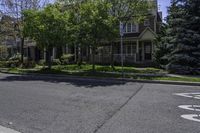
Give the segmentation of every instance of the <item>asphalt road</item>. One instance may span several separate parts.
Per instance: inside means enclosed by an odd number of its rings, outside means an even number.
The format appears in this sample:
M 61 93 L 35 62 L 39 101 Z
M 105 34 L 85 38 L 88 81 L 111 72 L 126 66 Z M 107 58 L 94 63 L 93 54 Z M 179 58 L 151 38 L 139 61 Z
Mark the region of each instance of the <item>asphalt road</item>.
M 151 84 L 146 84 L 114 81 L 110 81 L 79 79 L 68 79 L 62 78 L 58 79 L 53 77 L 49 78 L 38 76 L 21 76 L 5 74 L 0 74 L 0 125 L 24 133 L 200 133 L 200 106 L 200 87 Z

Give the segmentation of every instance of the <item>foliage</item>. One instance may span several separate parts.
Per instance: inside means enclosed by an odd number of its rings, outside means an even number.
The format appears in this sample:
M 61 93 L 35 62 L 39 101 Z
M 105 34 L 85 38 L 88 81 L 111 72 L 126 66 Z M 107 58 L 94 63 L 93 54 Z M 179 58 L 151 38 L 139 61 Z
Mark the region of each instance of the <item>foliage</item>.
M 170 49 L 168 47 L 169 39 L 168 39 L 166 31 L 168 27 L 168 25 L 163 23 L 161 26 L 160 32 L 159 32 L 155 41 L 155 47 L 154 54 L 153 54 L 155 62 L 162 68 L 164 68 L 168 63 L 168 59 L 167 55 L 170 53 Z
M 38 65 L 44 66 L 45 64 L 45 60 L 41 59 L 43 60 L 39 60 Z
M 7 38 L 8 37 L 12 36 L 12 38 L 13 40 L 18 39 L 20 39 L 21 46 L 20 47 L 21 59 L 21 63 L 23 66 L 24 50 L 24 40 L 25 40 L 23 32 L 24 23 L 24 19 L 23 12 L 30 9 L 37 9 L 37 10 L 43 7 L 47 4 L 48 4 L 48 0 L 1 0 L 0 3 L 0 13 L 1 13 L 3 17 L 9 17 L 11 21 L 11 25 L 9 25 L 7 24 L 9 28 L 6 27 L 6 29 L 7 30 L 3 31 L 10 34 L 4 34 L 3 36 Z
M 167 36 L 170 40 L 168 44 L 169 49 L 171 50 L 169 55 L 168 56 L 169 63 L 167 65 L 167 69 L 171 72 L 175 73 L 188 74 L 195 74 L 200 73 L 200 69 L 199 71 L 200 65 L 200 34 L 199 30 L 200 26 L 199 24 L 200 20 L 200 16 L 199 14 L 200 10 L 199 5 L 200 5 L 199 1 L 181 0 L 173 0 L 172 3 L 171 7 L 169 9 L 169 15 L 167 19 L 167 22 L 169 26 L 167 30 Z M 190 21 L 187 20 L 192 20 Z
M 70 61 L 71 63 L 74 57 L 74 55 L 70 54 L 65 54 L 61 56 L 60 60 L 62 65 L 65 65 L 70 63 Z
M 0 62 L 2 60 L 6 60 L 6 59 L 8 55 L 7 47 L 5 45 L 1 45 L 0 43 Z
M 6 61 L 0 61 L 0 68 L 8 67 L 7 66 Z
M 22 54 L 18 53 L 9 58 L 9 61 L 19 60 L 20 62 L 21 55 Z
M 45 8 L 46 9 L 40 10 L 29 10 L 24 12 L 24 31 L 23 31 L 27 38 L 28 37 L 29 37 L 36 41 L 38 47 L 42 49 L 46 48 L 46 55 L 47 59 L 46 60 L 46 64 L 47 62 L 50 69 L 51 65 L 51 52 L 53 47 L 65 45 L 67 41 L 68 33 L 68 24 L 67 26 L 68 20 L 68 16 L 67 12 L 61 12 L 60 7 L 59 5 L 50 5 Z
M 58 59 L 53 59 L 52 64 L 53 65 L 61 65 L 61 61 Z

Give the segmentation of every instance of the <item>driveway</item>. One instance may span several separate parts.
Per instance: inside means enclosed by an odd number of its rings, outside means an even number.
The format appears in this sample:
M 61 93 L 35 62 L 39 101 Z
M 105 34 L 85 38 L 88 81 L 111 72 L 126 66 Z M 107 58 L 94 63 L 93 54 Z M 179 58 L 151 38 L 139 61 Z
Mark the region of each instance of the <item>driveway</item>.
M 200 108 L 198 105 L 200 105 L 200 87 L 182 86 L 175 86 L 155 84 L 145 84 L 128 82 L 95 80 L 70 78 L 60 78 L 40 76 L 25 76 L 5 74 L 0 74 L 0 124 L 1 126 L 13 129 L 22 133 L 199 133 L 200 129 L 200 117 L 198 116 Z

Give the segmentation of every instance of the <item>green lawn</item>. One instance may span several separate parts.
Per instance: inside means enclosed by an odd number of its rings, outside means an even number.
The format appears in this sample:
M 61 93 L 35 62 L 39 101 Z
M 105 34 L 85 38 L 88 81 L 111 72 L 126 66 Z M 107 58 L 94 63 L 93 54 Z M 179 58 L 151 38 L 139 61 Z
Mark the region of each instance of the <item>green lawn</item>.
M 73 72 L 77 71 L 80 72 L 84 72 L 88 71 L 86 72 L 92 71 L 92 65 L 83 65 L 80 67 L 76 65 L 59 65 L 51 67 L 56 70 L 67 71 Z M 124 67 L 124 72 L 129 73 L 159 73 L 164 72 L 163 70 L 155 68 L 142 68 L 128 67 Z M 96 71 L 99 72 L 120 72 L 122 71 L 121 66 L 115 66 L 115 67 L 114 71 L 113 68 L 109 66 L 96 65 Z
M 96 70 L 95 74 L 92 70 L 92 65 L 82 65 L 81 68 L 79 66 L 75 65 L 55 65 L 57 66 L 53 66 L 51 70 L 45 69 L 41 66 L 36 66 L 35 68 L 31 69 L 12 68 L 8 69 L 9 72 L 16 73 L 32 73 L 51 74 L 58 74 L 76 76 L 90 77 L 94 77 L 105 78 L 103 77 L 110 78 L 121 78 L 122 76 L 120 72 L 121 72 L 121 68 L 120 66 L 116 66 L 114 71 L 110 66 L 104 66 L 98 65 L 96 66 Z M 184 76 L 179 77 L 159 76 L 148 76 L 144 74 L 157 74 L 166 73 L 165 71 L 160 69 L 154 68 L 142 68 L 128 67 L 124 67 L 124 71 L 126 72 L 125 76 L 126 78 L 144 80 L 157 80 L 176 81 L 195 82 L 200 82 L 200 77 L 196 77 Z M 110 73 L 104 73 L 106 72 L 112 72 Z M 118 72 L 116 73 L 113 72 Z M 136 75 L 133 74 L 135 73 Z M 139 75 L 136 74 L 141 74 Z

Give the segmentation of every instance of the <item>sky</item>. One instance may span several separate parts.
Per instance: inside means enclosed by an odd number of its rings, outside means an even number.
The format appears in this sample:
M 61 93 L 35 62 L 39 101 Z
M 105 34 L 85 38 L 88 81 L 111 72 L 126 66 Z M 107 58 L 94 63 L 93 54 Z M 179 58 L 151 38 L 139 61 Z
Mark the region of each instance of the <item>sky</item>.
M 160 11 L 164 12 L 163 13 L 163 17 L 164 19 L 167 15 L 167 8 L 170 4 L 170 0 L 158 0 L 158 4 L 160 8 Z

